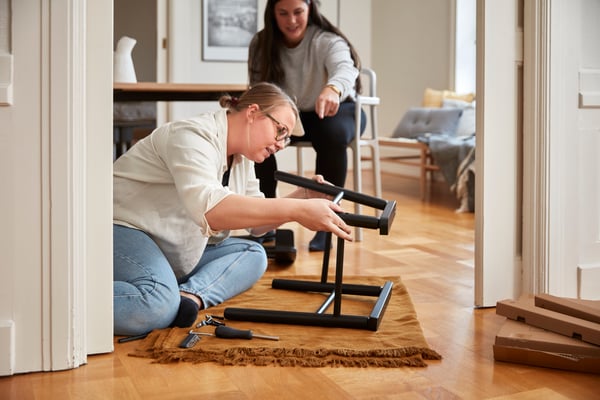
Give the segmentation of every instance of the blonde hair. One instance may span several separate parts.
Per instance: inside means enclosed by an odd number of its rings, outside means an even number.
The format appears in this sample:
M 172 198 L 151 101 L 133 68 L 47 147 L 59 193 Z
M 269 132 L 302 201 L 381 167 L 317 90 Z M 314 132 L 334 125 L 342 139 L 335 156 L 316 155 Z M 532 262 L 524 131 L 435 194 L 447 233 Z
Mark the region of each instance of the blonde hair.
M 219 100 L 220 106 L 229 110 L 237 112 L 242 110 L 253 104 L 257 104 L 261 110 L 267 113 L 278 107 L 286 106 L 292 109 L 297 120 L 299 117 L 299 111 L 294 101 L 280 88 L 273 84 L 265 82 L 260 82 L 251 87 L 238 98 L 230 95 L 223 95 Z

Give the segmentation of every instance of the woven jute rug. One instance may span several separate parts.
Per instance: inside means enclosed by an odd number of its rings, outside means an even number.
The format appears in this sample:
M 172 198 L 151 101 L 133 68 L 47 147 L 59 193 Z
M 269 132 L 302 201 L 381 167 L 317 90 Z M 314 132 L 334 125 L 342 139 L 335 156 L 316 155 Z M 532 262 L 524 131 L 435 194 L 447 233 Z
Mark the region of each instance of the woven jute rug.
M 192 348 L 180 348 L 179 344 L 186 338 L 189 329 L 173 328 L 154 331 L 129 355 L 150 358 L 160 363 L 185 361 L 195 363 L 212 362 L 224 365 L 267 365 L 317 367 L 332 366 L 355 367 L 398 367 L 403 366 L 426 367 L 426 360 L 438 360 L 443 357 L 429 347 L 424 337 L 408 292 L 399 278 L 371 277 L 344 277 L 344 283 L 349 283 L 382 286 L 388 280 L 393 282 L 392 294 L 377 331 L 359 329 L 304 326 L 225 320 L 226 325 L 234 328 L 250 329 L 253 333 L 280 337 L 278 341 L 255 338 L 251 339 L 227 339 L 203 336 Z M 298 292 L 271 288 L 271 279 L 263 278 L 251 289 L 219 306 L 204 310 L 199 315 L 197 323 L 205 319 L 206 314 L 222 316 L 225 308 L 230 307 L 310 312 L 315 312 L 325 300 L 325 294 Z M 376 298 L 343 295 L 341 311 L 343 315 L 369 315 Z M 205 326 L 194 330 L 212 333 L 215 327 Z M 290 279 L 315 281 L 315 277 L 295 276 Z

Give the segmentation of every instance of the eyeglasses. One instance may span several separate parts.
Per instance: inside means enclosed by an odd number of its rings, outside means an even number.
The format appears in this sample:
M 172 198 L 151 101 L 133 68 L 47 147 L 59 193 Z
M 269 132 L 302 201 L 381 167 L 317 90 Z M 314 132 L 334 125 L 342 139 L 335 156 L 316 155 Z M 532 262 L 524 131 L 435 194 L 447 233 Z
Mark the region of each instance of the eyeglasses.
M 284 147 L 288 145 L 291 141 L 290 137 L 290 133 L 288 127 L 283 124 L 276 119 L 270 114 L 266 112 L 263 111 L 263 114 L 269 118 L 275 124 L 277 132 L 275 139 L 277 141 L 283 141 L 283 143 Z

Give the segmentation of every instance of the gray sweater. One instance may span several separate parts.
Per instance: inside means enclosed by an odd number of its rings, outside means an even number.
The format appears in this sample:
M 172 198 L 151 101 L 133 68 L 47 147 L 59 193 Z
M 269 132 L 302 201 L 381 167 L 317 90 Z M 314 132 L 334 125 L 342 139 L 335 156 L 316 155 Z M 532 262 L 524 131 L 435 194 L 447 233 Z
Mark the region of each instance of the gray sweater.
M 355 81 L 359 73 L 352 60 L 349 45 L 343 38 L 333 33 L 325 31 L 313 25 L 309 25 L 305 36 L 299 45 L 293 48 L 282 47 L 281 60 L 285 73 L 285 81 L 281 86 L 284 91 L 297 100 L 297 105 L 301 111 L 313 111 L 315 107 L 315 101 L 325 85 L 332 84 L 342 91 L 341 101 L 348 98 L 355 99 L 356 94 L 355 87 Z M 258 61 L 254 58 L 257 53 L 256 44 L 256 37 L 254 37 L 250 45 L 249 56 L 249 63 Z M 250 84 L 258 82 L 258 76 L 250 76 Z

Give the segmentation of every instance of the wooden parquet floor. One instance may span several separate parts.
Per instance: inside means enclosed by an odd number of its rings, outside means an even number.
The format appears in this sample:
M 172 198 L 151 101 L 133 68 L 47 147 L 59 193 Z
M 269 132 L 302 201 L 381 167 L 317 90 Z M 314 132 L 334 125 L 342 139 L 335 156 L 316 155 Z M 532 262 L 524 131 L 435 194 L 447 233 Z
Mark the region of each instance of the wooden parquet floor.
M 397 215 L 390 235 L 383 236 L 365 229 L 363 242 L 347 243 L 345 255 L 345 273 L 355 275 L 400 276 L 409 291 L 426 337 L 431 347 L 443 355 L 444 360 L 432 362 L 425 368 L 401 368 L 397 369 L 250 367 L 224 367 L 211 364 L 154 364 L 149 360 L 126 355 L 137 343 L 115 344 L 115 351 L 110 354 L 89 356 L 87 365 L 68 371 L 26 374 L 0 378 L 0 399 L 161 399 L 385 399 L 600 399 L 600 376 L 497 362 L 493 361 L 492 344 L 504 317 L 495 315 L 495 309 L 473 309 L 474 215 L 454 213 L 458 204 L 443 184 L 434 184 L 431 202 L 422 203 L 419 198 L 418 182 L 414 179 L 385 174 L 383 181 L 384 198 L 397 200 Z M 297 259 L 291 267 L 269 266 L 268 276 L 319 274 L 321 266 L 321 254 L 309 253 L 306 246 L 313 234 L 291 223 L 296 235 Z

